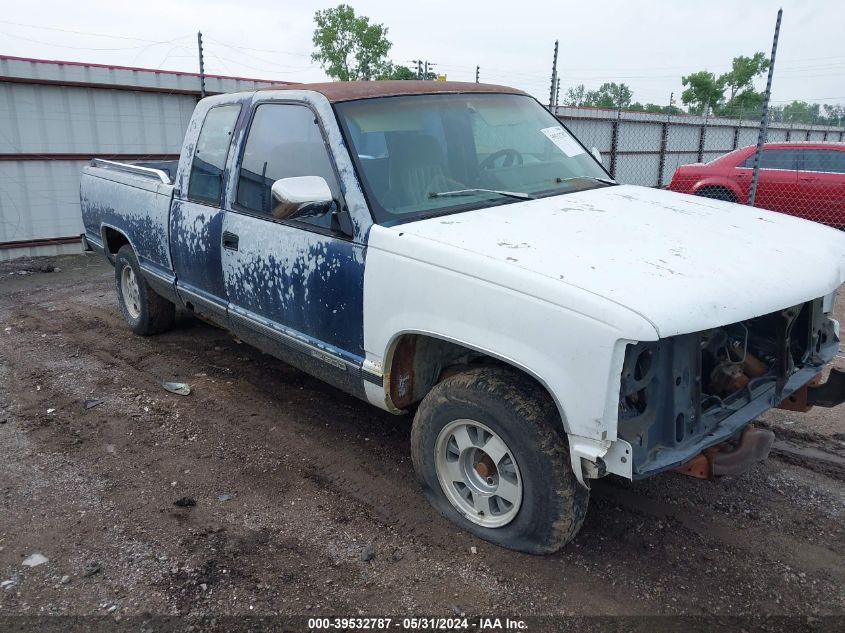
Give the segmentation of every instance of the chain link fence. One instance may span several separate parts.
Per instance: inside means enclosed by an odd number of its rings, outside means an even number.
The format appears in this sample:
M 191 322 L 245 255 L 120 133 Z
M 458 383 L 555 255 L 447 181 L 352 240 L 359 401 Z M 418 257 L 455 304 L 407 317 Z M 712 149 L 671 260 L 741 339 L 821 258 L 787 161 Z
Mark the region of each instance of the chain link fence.
M 557 117 L 589 148 L 595 147 L 600 153 L 605 167 L 618 182 L 654 187 L 748 204 L 760 120 L 622 111 L 581 107 L 557 106 Z M 845 229 L 845 128 L 799 123 L 769 122 L 767 142 L 759 158 L 758 179 L 754 206 L 790 214 Z

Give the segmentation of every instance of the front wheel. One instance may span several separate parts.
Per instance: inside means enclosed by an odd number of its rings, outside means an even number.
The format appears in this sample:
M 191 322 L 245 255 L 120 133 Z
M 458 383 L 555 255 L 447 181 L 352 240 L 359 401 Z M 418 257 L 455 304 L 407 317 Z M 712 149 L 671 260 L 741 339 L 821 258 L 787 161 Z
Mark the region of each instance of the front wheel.
M 155 292 L 148 284 L 143 276 L 136 256 L 131 246 L 125 245 L 119 249 L 115 259 L 115 277 L 118 300 L 122 314 L 134 333 L 146 336 L 169 330 L 173 325 L 175 317 L 175 305 Z
M 554 552 L 574 537 L 582 525 L 588 504 L 589 490 L 578 483 L 572 471 L 567 446 L 556 407 L 544 389 L 530 378 L 506 368 L 484 367 L 451 376 L 435 386 L 421 403 L 414 420 L 412 432 L 412 458 L 417 475 L 431 504 L 443 515 L 461 527 L 485 540 L 510 549 L 536 554 Z

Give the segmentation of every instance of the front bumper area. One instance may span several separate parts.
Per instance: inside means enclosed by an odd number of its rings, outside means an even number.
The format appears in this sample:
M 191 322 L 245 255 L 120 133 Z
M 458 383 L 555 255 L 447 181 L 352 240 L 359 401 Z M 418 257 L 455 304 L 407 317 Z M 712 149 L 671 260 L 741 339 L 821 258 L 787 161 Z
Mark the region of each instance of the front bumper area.
M 750 424 L 742 432 L 740 439 L 734 447 L 725 443 L 707 449 L 688 462 L 674 470 L 682 474 L 701 479 L 711 479 L 717 476 L 736 476 L 746 473 L 754 463 L 767 459 L 776 436 L 771 430 L 758 428 Z
M 807 404 L 835 406 L 845 400 L 845 372 L 832 370 L 830 378 L 824 385 L 808 386 L 835 356 L 839 343 L 834 322 L 823 313 L 820 299 L 780 312 L 721 328 L 629 346 L 622 374 L 617 436 L 631 446 L 631 479 L 641 479 L 685 464 L 707 449 L 739 435 L 758 416 L 806 387 Z M 724 372 L 706 354 L 717 334 L 723 335 L 718 350 L 727 349 L 727 364 L 738 365 L 739 361 L 731 363 L 731 355 L 751 360 L 766 356 L 767 362 L 759 365 L 759 374 L 750 377 L 739 370 L 734 374 Z M 760 338 L 762 332 L 771 354 L 751 354 L 755 337 Z M 744 337 L 746 346 L 729 347 Z

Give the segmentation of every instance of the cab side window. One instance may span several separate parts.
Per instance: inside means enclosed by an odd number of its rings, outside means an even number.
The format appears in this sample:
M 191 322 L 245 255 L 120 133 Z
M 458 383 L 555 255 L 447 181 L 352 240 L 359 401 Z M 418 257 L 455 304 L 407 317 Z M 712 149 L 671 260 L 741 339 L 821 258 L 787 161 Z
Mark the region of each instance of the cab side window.
M 188 199 L 195 201 L 220 206 L 224 170 L 233 132 L 240 110 L 240 104 L 212 107 L 206 115 L 198 139 L 191 167 L 188 188 Z
M 236 200 L 238 207 L 272 217 L 275 204 L 271 194 L 272 185 L 278 179 L 301 176 L 321 176 L 326 180 L 336 201 L 340 198 L 339 187 L 328 151 L 314 113 L 305 106 L 282 104 L 262 104 L 257 107 L 248 135 L 239 173 Z M 303 221 L 329 229 L 331 218 L 329 214 L 315 218 L 304 218 Z

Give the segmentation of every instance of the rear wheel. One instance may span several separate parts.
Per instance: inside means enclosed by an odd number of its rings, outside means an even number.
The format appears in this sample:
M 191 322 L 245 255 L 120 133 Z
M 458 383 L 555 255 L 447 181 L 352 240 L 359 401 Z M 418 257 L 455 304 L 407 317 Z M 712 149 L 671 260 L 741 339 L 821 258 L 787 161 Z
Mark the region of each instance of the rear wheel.
M 446 517 L 464 529 L 490 542 L 510 549 L 537 554 L 554 552 L 575 536 L 582 525 L 589 499 L 589 490 L 578 483 L 572 471 L 566 442 L 557 409 L 543 388 L 529 377 L 505 368 L 486 367 L 467 371 L 447 378 L 432 389 L 419 406 L 412 429 L 412 457 L 417 475 L 431 504 Z
M 134 333 L 146 336 L 169 330 L 173 326 L 175 315 L 175 308 L 174 304 L 156 293 L 149 285 L 143 276 L 135 254 L 131 246 L 125 245 L 119 249 L 115 259 L 115 277 L 118 299 L 122 314 Z
M 704 187 L 695 192 L 695 195 L 703 197 L 731 202 L 736 202 L 736 197 L 731 191 L 723 187 L 714 187 Z

